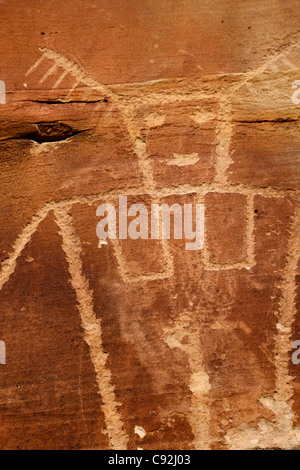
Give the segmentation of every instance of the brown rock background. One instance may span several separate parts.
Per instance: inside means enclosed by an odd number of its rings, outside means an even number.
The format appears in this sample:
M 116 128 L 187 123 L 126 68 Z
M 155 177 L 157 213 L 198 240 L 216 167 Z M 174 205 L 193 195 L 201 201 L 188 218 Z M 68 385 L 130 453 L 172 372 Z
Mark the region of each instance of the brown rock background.
M 134 0 L 0 1 L 1 80 L 6 83 L 6 104 L 0 104 L 0 262 L 0 339 L 6 343 L 7 365 L 0 365 L 0 449 L 213 449 L 298 448 L 300 444 L 300 366 L 292 364 L 292 342 L 299 340 L 300 190 L 299 122 L 300 106 L 292 103 L 293 82 L 300 79 L 299 5 L 297 1 L 261 0 Z M 155 241 L 116 241 L 101 245 L 96 235 L 96 207 L 103 202 L 117 203 L 118 195 L 127 195 L 131 203 L 205 203 L 205 244 L 202 252 L 185 251 L 185 240 Z M 192 154 L 198 156 L 197 161 L 188 161 Z M 179 165 L 175 155 L 184 159 Z

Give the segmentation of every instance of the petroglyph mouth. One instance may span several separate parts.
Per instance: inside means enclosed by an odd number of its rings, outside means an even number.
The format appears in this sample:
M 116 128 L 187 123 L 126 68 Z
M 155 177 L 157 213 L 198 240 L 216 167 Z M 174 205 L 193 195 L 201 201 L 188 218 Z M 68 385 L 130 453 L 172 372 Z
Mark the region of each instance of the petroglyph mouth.
M 174 158 L 168 161 L 168 165 L 181 166 L 193 165 L 199 162 L 200 158 L 198 154 L 198 153 L 189 154 L 185 155 L 174 153 Z

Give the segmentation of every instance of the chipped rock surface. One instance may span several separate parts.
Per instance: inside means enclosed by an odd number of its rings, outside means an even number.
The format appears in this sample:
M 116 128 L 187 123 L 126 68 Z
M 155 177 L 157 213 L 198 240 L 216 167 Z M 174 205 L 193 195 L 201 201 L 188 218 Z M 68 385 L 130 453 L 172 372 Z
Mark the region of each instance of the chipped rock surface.
M 0 364 L 0 449 L 294 449 L 300 447 L 300 365 L 292 363 L 292 343 L 300 339 L 300 96 L 294 83 L 300 79 L 299 1 L 251 0 L 163 0 L 75 0 L 71 2 L 32 0 L 0 2 L 1 79 L 0 94 L 0 340 L 6 346 L 6 364 Z M 102 203 L 118 204 L 119 195 L 126 195 L 130 204 L 205 204 L 205 237 L 202 251 L 186 251 L 186 240 L 98 240 L 96 209 Z

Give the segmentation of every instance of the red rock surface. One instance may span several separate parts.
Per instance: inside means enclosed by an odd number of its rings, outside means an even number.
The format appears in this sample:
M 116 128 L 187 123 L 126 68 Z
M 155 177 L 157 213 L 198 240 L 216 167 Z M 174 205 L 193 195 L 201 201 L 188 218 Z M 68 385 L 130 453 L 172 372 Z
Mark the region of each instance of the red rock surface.
M 292 102 L 293 83 L 300 78 L 299 6 L 297 1 L 170 0 L 96 1 L 0 1 L 0 35 L 2 48 L 0 78 L 6 85 L 6 104 L 0 103 L 0 340 L 6 344 L 6 365 L 0 364 L 0 449 L 284 449 L 300 447 L 300 366 L 292 363 L 292 343 L 300 338 L 300 238 L 300 174 L 299 127 L 300 105 Z M 119 195 L 127 195 L 129 203 L 205 204 L 205 239 L 202 251 L 186 251 L 186 240 L 118 240 L 98 243 L 96 208 L 103 203 L 117 204 Z

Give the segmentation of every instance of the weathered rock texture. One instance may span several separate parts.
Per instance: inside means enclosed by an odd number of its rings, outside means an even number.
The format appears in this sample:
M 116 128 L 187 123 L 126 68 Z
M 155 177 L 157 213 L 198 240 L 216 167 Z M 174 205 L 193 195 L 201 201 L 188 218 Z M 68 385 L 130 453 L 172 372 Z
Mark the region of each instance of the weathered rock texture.
M 216 449 L 297 448 L 300 444 L 300 366 L 291 364 L 292 342 L 300 339 L 300 169 L 299 126 L 300 106 L 292 103 L 293 82 L 300 79 L 299 0 L 208 0 L 140 0 L 0 1 L 1 77 L 7 88 L 6 104 L 0 104 L 0 202 L 0 339 L 6 343 L 8 364 L 0 366 L 0 449 Z M 119 195 L 127 195 L 131 202 L 204 203 L 206 211 L 205 243 L 202 252 L 186 252 L 184 240 L 157 241 L 125 240 L 98 244 L 96 209 L 101 202 L 116 202 Z

